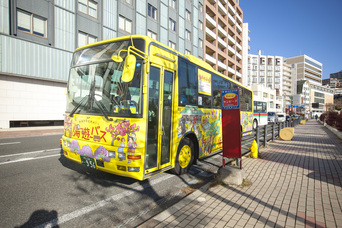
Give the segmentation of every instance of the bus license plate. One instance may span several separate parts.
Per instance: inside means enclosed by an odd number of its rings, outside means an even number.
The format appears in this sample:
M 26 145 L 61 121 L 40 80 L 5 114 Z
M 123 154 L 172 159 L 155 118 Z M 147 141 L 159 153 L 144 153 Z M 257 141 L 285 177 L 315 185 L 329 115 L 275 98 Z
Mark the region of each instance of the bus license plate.
M 92 158 L 90 158 L 85 156 L 81 156 L 81 161 L 82 165 L 84 165 L 91 168 L 96 169 L 95 160 Z

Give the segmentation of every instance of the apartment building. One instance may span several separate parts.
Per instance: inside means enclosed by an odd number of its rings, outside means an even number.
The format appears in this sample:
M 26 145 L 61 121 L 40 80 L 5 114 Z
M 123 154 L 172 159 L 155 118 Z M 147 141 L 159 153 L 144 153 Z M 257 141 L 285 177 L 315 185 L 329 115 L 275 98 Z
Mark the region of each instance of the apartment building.
M 248 52 L 250 51 L 250 47 L 249 45 L 250 39 L 249 34 L 250 32 L 248 23 L 243 23 L 243 53 L 242 55 L 243 59 L 242 82 L 243 85 L 247 85 L 248 83 Z
M 312 84 L 318 85 L 322 85 L 322 75 L 323 67 L 322 63 L 321 63 L 314 59 L 306 55 L 300 55 L 302 56 L 297 56 L 284 59 L 285 63 L 292 65 L 296 65 L 297 71 L 297 80 L 307 80 Z
M 270 88 L 275 90 L 276 94 L 276 100 L 275 107 L 277 112 L 284 112 L 284 102 L 283 96 L 284 98 L 283 91 L 283 57 L 277 56 L 270 56 L 262 55 L 260 50 L 257 55 L 252 54 L 248 54 L 248 78 L 247 85 L 250 86 L 255 85 L 253 84 L 263 85 Z
M 289 107 L 287 106 L 291 105 L 291 96 L 296 93 L 294 90 L 294 85 L 295 85 L 294 81 L 295 81 L 294 77 L 292 75 L 292 69 L 291 65 L 284 63 L 283 64 L 283 75 L 282 79 L 283 97 L 284 103 L 283 101 L 284 107 Z
M 206 38 L 204 31 L 206 4 L 204 0 L 10 0 L 0 0 L 0 105 L 0 128 L 6 128 L 24 125 L 32 126 L 49 122 L 59 124 L 63 122 L 65 106 L 65 90 L 73 51 L 80 46 L 102 40 L 132 34 L 138 34 L 147 35 L 185 54 L 191 54 L 200 58 L 204 59 L 204 54 Z M 221 28 L 225 28 L 225 42 L 228 43 L 228 33 L 234 41 L 230 41 L 234 50 L 234 54 L 221 55 L 225 58 L 231 58 L 230 68 L 234 69 L 230 75 L 241 74 L 241 63 L 237 64 L 241 56 L 236 54 L 240 53 L 242 13 L 235 1 L 215 3 L 217 8 L 209 7 L 214 13 L 216 9 L 222 14 L 214 16 Z M 223 60 L 221 56 L 219 61 L 229 64 L 228 60 Z M 228 18 L 233 21 L 228 23 Z M 226 11 L 226 15 L 222 16 Z
M 204 44 L 205 56 L 205 61 L 211 65 L 214 69 L 223 74 L 238 81 L 242 82 L 242 57 L 243 27 L 243 13 L 239 5 L 239 0 L 205 0 L 205 40 Z
M 342 71 L 338 71 L 340 72 L 332 73 L 330 75 L 329 84 L 331 88 L 342 88 Z

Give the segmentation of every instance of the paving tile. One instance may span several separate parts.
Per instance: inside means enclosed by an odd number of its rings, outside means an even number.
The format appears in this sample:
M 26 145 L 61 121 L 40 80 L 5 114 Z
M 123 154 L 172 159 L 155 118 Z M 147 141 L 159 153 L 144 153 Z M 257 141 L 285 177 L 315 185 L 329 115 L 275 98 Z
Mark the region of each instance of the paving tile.
M 262 158 L 254 159 L 248 158 L 244 159 L 244 167 L 247 179 L 252 181 L 252 185 L 247 188 L 241 188 L 237 186 L 219 186 L 200 193 L 201 197 L 207 198 L 205 202 L 200 208 L 196 204 L 195 197 L 175 211 L 171 210 L 164 222 L 172 222 L 173 218 L 176 222 L 166 225 L 185 226 L 188 218 L 187 226 L 204 227 L 214 226 L 221 227 L 335 227 L 342 223 L 342 215 L 341 211 L 342 199 L 341 185 L 342 181 L 342 141 L 323 128 L 318 122 L 310 120 L 306 125 L 301 125 L 295 128 L 295 135 L 291 141 L 276 141 L 268 144 L 268 147 L 259 151 Z M 187 219 L 181 216 L 188 215 Z

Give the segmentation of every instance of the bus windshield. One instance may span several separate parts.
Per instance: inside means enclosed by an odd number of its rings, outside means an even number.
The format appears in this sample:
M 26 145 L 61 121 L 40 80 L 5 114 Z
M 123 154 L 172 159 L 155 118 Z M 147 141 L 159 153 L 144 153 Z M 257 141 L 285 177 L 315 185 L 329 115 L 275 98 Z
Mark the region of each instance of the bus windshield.
M 142 108 L 142 79 L 144 63 L 142 59 L 137 58 L 134 76 L 130 82 L 123 82 L 121 78 L 125 61 L 119 62 L 115 62 L 110 58 L 114 54 L 118 54 L 120 50 L 127 50 L 129 43 L 127 40 L 82 49 L 74 54 L 68 82 L 68 95 L 66 111 L 70 113 L 71 117 L 75 113 L 80 114 L 101 115 L 105 116 L 128 117 L 136 117 L 141 116 Z M 120 56 L 124 59 L 128 52 L 120 52 Z

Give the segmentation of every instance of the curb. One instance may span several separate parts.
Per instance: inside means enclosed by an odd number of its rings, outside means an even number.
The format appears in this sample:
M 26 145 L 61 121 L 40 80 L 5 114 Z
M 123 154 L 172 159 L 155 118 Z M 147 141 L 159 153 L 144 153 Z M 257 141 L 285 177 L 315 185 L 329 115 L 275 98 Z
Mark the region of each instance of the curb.
M 320 123 L 330 131 L 335 134 L 338 138 L 342 139 L 342 132 L 341 132 L 327 124 L 322 122 L 323 121 L 318 120 Z

